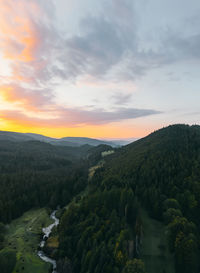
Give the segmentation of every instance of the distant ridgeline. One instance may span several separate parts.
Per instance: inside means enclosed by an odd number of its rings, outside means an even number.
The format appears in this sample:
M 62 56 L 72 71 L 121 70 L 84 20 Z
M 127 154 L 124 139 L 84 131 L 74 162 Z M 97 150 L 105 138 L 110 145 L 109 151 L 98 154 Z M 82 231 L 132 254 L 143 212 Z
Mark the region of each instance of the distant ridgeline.
M 113 154 L 105 158 L 106 162 L 102 168 L 97 169 L 90 183 L 90 192 L 77 206 L 73 204 L 62 216 L 59 231 L 60 248 L 59 255 L 70 262 L 74 273 L 111 273 L 132 272 L 137 273 L 145 272 L 144 265 L 141 260 L 142 256 L 141 246 L 144 228 L 140 216 L 140 207 L 145 208 L 152 217 L 163 222 L 167 228 L 167 239 L 170 251 L 175 260 L 175 269 L 177 273 L 197 273 L 200 269 L 199 251 L 200 225 L 200 126 L 174 125 L 155 132 L 144 138 L 119 149 Z M 146 267 L 146 273 L 171 273 L 163 266 L 162 270 L 152 272 Z
M 9 141 L 15 142 L 34 141 L 38 141 L 53 144 L 51 145 L 56 145 L 72 147 L 79 147 L 85 145 L 95 146 L 102 145 L 107 145 L 115 147 L 118 147 L 127 144 L 131 142 L 130 140 L 119 140 L 109 141 L 90 138 L 84 137 L 69 137 L 57 138 L 47 137 L 43 135 L 30 133 L 21 133 L 4 131 L 0 131 L 0 141 L 4 140 Z
M 200 126 L 174 125 L 157 131 L 142 139 L 121 148 L 116 149 L 106 145 L 93 147 L 86 145 L 79 147 L 68 147 L 54 145 L 35 140 L 18 142 L 4 139 L 0 140 L 0 221 L 6 223 L 17 217 L 30 208 L 48 206 L 52 208 L 69 204 L 61 213 L 60 225 L 58 227 L 59 247 L 54 256 L 58 261 L 58 273 L 180 273 L 198 273 L 200 269 L 199 253 L 200 245 Z M 143 248 L 145 236 L 150 236 L 154 225 L 163 228 L 163 244 L 158 246 L 161 250 L 156 253 L 159 259 L 158 265 L 147 255 L 143 255 Z M 172 262 L 173 270 L 168 269 L 166 256 L 158 253 L 167 253 L 168 249 Z M 94 165 L 95 173 L 88 180 L 88 169 Z M 146 234 L 148 220 L 149 224 L 150 235 Z M 3 234 L 4 226 L 0 224 L 0 234 Z M 149 242 L 150 246 L 155 244 L 151 236 Z M 0 246 L 3 239 L 0 235 Z M 78 194 L 77 198 L 70 202 Z

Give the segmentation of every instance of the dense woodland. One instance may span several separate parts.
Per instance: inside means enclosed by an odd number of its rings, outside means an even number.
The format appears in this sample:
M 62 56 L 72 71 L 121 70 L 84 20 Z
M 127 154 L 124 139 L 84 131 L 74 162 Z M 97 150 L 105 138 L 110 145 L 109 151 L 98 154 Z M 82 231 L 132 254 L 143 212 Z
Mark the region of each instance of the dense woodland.
M 20 216 L 26 211 L 33 208 L 44 207 L 50 207 L 52 210 L 58 206 L 64 206 L 69 203 L 72 198 L 80 192 L 84 190 L 87 185 L 88 173 L 88 168 L 97 163 L 101 156 L 101 152 L 111 149 L 111 147 L 106 145 L 101 145 L 94 147 L 87 145 L 80 147 L 70 147 L 56 146 L 38 141 L 8 141 L 2 140 L 0 143 L 0 228 L 0 264 L 1 272 L 10 273 L 15 265 L 16 259 L 16 253 L 12 250 L 3 250 L 4 235 L 6 231 L 5 224 Z
M 135 239 L 135 235 L 140 235 L 140 227 L 137 221 L 137 202 L 134 202 L 134 195 L 132 189 L 112 188 L 111 190 L 99 191 L 92 193 L 87 197 L 84 198 L 81 203 L 77 206 L 72 205 L 63 216 L 59 230 L 60 232 L 60 256 L 67 256 L 73 263 L 72 267 L 74 273 L 83 272 L 103 272 L 116 273 L 121 272 L 127 262 L 135 256 L 139 256 L 135 250 L 136 246 L 139 250 L 139 239 L 138 242 L 138 246 L 134 245 Z
M 87 183 L 88 169 L 90 165 L 94 164 L 98 161 L 102 151 L 110 149 L 110 146 L 102 145 L 95 147 L 87 145 L 80 147 L 67 147 L 57 146 L 37 141 L 20 142 L 0 141 L 0 185 L 1 189 L 0 194 L 0 222 L 7 223 L 19 216 L 24 212 L 34 207 L 42 207 L 47 206 L 54 208 L 59 205 L 61 207 L 67 204 L 73 196 L 77 194 L 85 188 Z
M 168 228 L 168 240 L 171 252 L 174 254 L 177 273 L 199 272 L 199 254 L 200 194 L 200 126 L 175 125 L 160 130 L 141 140 L 137 141 L 118 150 L 107 158 L 106 163 L 102 168 L 97 170 L 93 179 L 90 183 L 91 192 L 87 199 L 83 200 L 79 207 L 72 208 L 63 215 L 60 227 L 60 242 L 61 255 L 65 255 L 73 261 L 74 271 L 79 272 L 126 272 L 126 264 L 133 262 L 132 258 L 140 258 L 135 248 L 130 258 L 127 248 L 127 241 L 135 241 L 138 232 L 137 213 L 134 205 L 137 199 L 139 204 L 147 209 L 152 217 L 164 222 Z M 124 192 L 131 192 L 131 200 L 121 197 Z M 126 208 L 123 216 L 120 208 Z M 131 270 L 129 272 L 143 272 Z M 76 232 L 72 233 L 73 227 Z M 119 264 L 119 255 L 121 259 Z M 117 251 L 119 245 L 119 252 Z
M 87 187 L 87 194 L 81 197 L 78 203 L 74 202 L 63 211 L 58 229 L 59 239 L 59 248 L 55 255 L 61 264 L 60 268 L 67 267 L 68 273 L 113 273 L 141 273 L 148 272 L 141 258 L 142 231 L 143 227 L 140 218 L 140 207 L 145 208 L 151 217 L 163 222 L 166 226 L 169 248 L 175 259 L 176 273 L 197 273 L 200 269 L 199 255 L 200 241 L 200 143 L 200 126 L 174 125 L 157 131 L 142 139 L 116 150 L 114 154 L 107 156 L 103 167 L 97 169 L 92 179 L 88 180 L 88 168 L 101 159 L 101 152 L 110 147 L 81 147 L 81 155 L 74 149 L 71 156 L 67 147 L 55 147 L 51 145 L 38 142 L 29 142 L 25 144 L 10 143 L 6 145 L 0 142 L 0 183 L 1 187 L 0 196 L 0 220 L 5 223 L 22 214 L 26 210 L 35 206 L 48 206 L 53 208 L 59 204 L 63 206 L 68 204 L 71 199 Z M 0 228 L 0 244 L 3 239 L 3 224 Z M 66 272 L 61 269 L 60 273 Z
M 1 189 L 0 194 L 0 222 L 7 223 L 19 216 L 24 212 L 34 207 L 42 207 L 47 206 L 54 208 L 59 205 L 61 207 L 65 205 L 77 194 L 85 188 L 87 184 L 88 170 L 89 166 L 95 164 L 100 159 L 102 151 L 108 150 L 112 147 L 105 145 L 101 145 L 94 147 L 87 145 L 80 147 L 68 147 L 56 146 L 38 141 L 19 142 L 5 141 L 0 141 L 0 185 Z
M 89 150 L 88 146 L 79 151 L 75 148 L 71 148 L 55 146 L 45 143 L 34 141 L 19 143 L 0 141 L 0 185 L 1 189 L 0 194 L 0 221 L 6 223 L 19 216 L 30 208 L 47 206 L 54 207 L 58 204 L 62 206 L 66 204 L 71 198 L 85 187 L 87 180 L 87 163 L 81 160 L 81 156 Z

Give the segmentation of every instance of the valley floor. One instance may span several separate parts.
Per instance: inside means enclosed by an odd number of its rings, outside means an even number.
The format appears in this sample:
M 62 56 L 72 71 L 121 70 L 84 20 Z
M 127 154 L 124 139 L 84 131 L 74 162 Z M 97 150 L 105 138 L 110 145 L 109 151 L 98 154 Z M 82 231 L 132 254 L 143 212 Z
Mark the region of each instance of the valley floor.
M 40 236 L 42 228 L 47 226 L 52 223 L 50 219 L 46 209 L 38 209 L 29 211 L 25 213 L 19 218 L 13 221 L 8 225 L 7 230 L 5 241 L 5 250 L 12 250 L 16 251 L 17 262 L 14 271 L 11 273 L 48 273 L 49 271 L 50 265 L 44 262 L 38 257 L 37 252 L 37 247 L 40 241 Z
M 40 241 L 40 236 L 42 228 L 48 226 L 51 222 L 47 210 L 43 208 L 29 211 L 19 218 L 13 221 L 8 225 L 7 230 L 4 250 L 12 250 L 16 251 L 17 262 L 14 271 L 11 273 L 48 273 L 50 268 L 50 264 L 44 262 L 37 256 L 37 247 Z M 169 253 L 166 235 L 166 227 L 160 222 L 149 217 L 147 213 L 144 209 L 140 209 L 140 213 L 143 229 L 142 249 L 141 249 L 143 261 L 144 260 L 147 273 L 174 273 L 174 261 L 173 256 Z M 88 192 L 82 192 L 81 197 Z M 77 202 L 74 199 L 73 202 Z

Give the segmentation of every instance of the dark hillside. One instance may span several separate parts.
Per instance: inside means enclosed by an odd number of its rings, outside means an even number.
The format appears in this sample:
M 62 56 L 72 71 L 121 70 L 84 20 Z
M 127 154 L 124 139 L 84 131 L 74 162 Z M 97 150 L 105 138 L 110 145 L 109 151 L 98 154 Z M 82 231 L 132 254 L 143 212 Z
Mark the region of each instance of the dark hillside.
M 98 173 L 99 179 L 103 181 L 104 188 L 108 179 L 109 182 L 109 177 L 116 177 L 116 183 L 126 184 L 130 185 L 137 194 L 143 198 L 146 205 L 153 210 L 153 215 L 159 218 L 162 216 L 162 202 L 166 196 L 178 199 L 185 214 L 189 217 L 196 217 L 198 206 L 196 203 L 200 198 L 200 175 L 199 171 L 200 167 L 200 126 L 173 125 L 153 133 L 147 137 L 126 146 L 120 149 L 114 154 L 108 158 L 104 170 Z M 195 205 L 191 215 L 191 212 L 192 201 Z M 101 182 L 97 179 L 96 184 Z
M 73 196 L 83 190 L 87 184 L 88 168 L 89 163 L 87 159 L 88 155 L 92 155 L 91 146 L 85 145 L 78 147 L 55 146 L 48 143 L 37 141 L 29 141 L 17 142 L 2 140 L 0 142 L 0 221 L 7 222 L 19 216 L 25 211 L 29 210 L 30 208 L 47 206 L 54 207 L 58 205 L 62 206 L 67 204 Z
M 60 256 L 70 258 L 75 273 L 83 272 L 130 272 L 129 268 L 141 267 L 141 272 L 145 272 L 140 259 L 144 257 L 144 261 L 152 267 L 145 270 L 149 273 L 155 272 L 158 265 L 151 262 L 154 258 L 149 259 L 147 255 L 151 246 L 147 247 L 150 241 L 152 246 L 156 243 L 152 240 L 160 241 L 159 233 L 155 234 L 157 226 L 162 226 L 163 241 L 167 241 L 171 253 L 167 257 L 175 257 L 176 273 L 199 273 L 200 265 L 198 260 L 200 243 L 199 245 L 200 202 L 200 127 L 177 124 L 157 131 L 144 138 L 115 151 L 112 155 L 105 158 L 106 162 L 102 168 L 97 169 L 91 183 L 89 195 L 76 207 L 70 207 L 62 217 L 60 229 Z M 171 273 L 166 271 L 165 265 L 167 252 L 164 245 L 156 245 L 155 253 L 164 253 L 154 259 L 159 262 L 161 272 Z M 142 230 L 148 230 L 142 225 L 147 222 L 152 223 L 153 230 L 148 232 L 145 237 L 145 247 L 140 249 Z M 144 216 L 140 212 L 140 207 L 145 208 L 151 216 L 164 223 L 157 225 L 158 221 L 145 220 Z M 152 235 L 152 238 L 147 238 Z

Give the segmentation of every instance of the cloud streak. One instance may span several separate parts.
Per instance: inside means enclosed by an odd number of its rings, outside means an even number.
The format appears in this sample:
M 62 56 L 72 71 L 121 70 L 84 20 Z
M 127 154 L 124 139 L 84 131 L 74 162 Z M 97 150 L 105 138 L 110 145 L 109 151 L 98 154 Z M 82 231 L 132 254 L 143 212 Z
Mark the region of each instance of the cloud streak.
M 115 103 L 117 105 L 124 105 L 130 102 L 132 95 L 133 94 L 127 94 L 116 92 L 118 93 L 114 94 L 111 98 Z
M 65 109 L 55 109 L 50 110 L 41 112 L 39 118 L 33 115 L 28 117 L 23 111 L 0 111 L 0 116 L 8 121 L 13 122 L 17 124 L 30 124 L 34 126 L 55 127 L 72 127 L 92 125 L 98 125 L 107 124 L 123 120 L 132 119 L 143 117 L 151 115 L 160 114 L 161 112 L 149 109 L 120 108 L 113 111 L 106 111 L 102 109 L 89 110 L 85 109 L 69 109 L 71 108 Z

